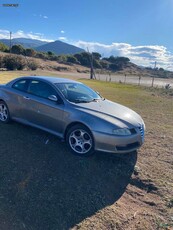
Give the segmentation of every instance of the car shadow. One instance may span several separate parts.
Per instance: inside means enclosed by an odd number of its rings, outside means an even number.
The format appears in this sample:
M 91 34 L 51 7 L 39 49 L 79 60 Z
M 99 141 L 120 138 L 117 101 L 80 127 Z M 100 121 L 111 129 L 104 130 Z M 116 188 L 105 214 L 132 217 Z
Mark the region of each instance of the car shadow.
M 129 182 L 137 160 L 137 152 L 121 155 L 98 152 L 90 157 L 80 157 L 72 155 L 67 149 L 66 144 L 57 139 L 56 137 L 36 129 L 15 123 L 8 125 L 4 125 L 0 124 L 0 147 L 1 151 L 0 156 L 0 211 L 0 221 L 1 229 L 19 230 L 23 229 L 34 230 L 41 230 L 68 229 L 94 214 L 98 211 L 116 202 L 124 193 Z

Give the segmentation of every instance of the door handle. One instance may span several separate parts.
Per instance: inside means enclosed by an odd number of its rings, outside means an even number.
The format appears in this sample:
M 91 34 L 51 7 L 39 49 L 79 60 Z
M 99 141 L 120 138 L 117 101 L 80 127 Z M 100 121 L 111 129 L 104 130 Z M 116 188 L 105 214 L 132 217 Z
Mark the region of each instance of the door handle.
M 27 100 L 30 100 L 30 98 L 26 96 L 22 97 Z

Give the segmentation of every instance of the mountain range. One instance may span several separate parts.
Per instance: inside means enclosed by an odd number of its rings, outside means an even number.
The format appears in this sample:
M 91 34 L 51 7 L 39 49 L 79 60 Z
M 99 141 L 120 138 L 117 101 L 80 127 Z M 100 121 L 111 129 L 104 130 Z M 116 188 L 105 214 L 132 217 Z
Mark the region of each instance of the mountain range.
M 51 42 L 41 41 L 36 39 L 20 38 L 15 38 L 11 40 L 11 45 L 20 45 L 24 47 L 25 48 L 31 48 L 41 52 L 46 52 L 50 51 L 57 55 L 66 54 L 74 54 L 83 52 L 86 51 L 80 48 L 69 44 L 58 40 L 53 42 Z M 10 46 L 10 39 L 0 39 L 0 42 L 8 46 Z

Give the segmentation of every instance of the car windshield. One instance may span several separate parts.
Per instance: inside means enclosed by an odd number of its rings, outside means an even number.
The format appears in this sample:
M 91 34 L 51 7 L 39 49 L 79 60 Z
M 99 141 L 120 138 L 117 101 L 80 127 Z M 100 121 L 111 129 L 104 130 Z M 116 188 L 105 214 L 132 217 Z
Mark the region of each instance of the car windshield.
M 96 101 L 102 99 L 99 95 L 98 93 L 97 93 L 93 90 L 87 86 L 81 83 L 55 83 L 56 86 L 67 100 L 71 102 L 78 103 L 88 103 L 94 101 Z

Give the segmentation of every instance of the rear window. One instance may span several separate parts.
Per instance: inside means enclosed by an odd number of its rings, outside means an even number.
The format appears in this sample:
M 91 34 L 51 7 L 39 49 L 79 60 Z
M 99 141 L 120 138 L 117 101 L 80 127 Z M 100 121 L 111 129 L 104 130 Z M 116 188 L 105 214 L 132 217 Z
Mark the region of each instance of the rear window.
M 16 82 L 15 82 L 12 87 L 13 88 L 17 89 L 17 90 L 26 92 L 27 90 L 28 84 L 28 80 L 20 80 Z

